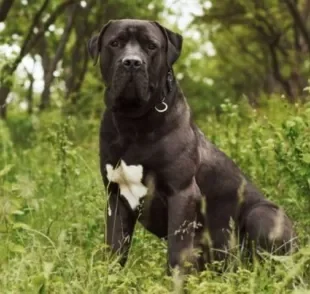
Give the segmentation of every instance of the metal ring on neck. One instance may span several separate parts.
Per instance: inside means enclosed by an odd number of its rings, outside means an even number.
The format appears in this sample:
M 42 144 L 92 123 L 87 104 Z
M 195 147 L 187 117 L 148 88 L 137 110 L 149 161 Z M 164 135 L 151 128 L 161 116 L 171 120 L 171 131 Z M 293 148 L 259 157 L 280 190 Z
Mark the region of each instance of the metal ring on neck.
M 160 104 L 164 105 L 163 106 L 163 108 L 162 109 L 158 109 L 158 108 L 159 107 L 155 106 L 155 110 L 160 113 L 162 113 L 166 111 L 167 111 L 168 107 L 167 103 L 164 102 L 165 98 L 164 98 Z

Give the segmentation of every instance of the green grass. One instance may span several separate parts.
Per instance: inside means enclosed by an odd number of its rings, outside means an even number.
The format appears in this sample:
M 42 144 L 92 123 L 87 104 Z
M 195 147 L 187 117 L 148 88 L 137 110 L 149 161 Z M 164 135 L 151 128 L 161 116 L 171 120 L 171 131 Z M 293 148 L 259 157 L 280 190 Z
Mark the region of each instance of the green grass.
M 104 243 L 105 203 L 106 199 L 98 164 L 98 135 L 99 119 L 72 118 L 62 118 L 59 114 L 50 112 L 41 117 L 35 116 L 30 118 L 21 114 L 12 115 L 7 123 L 0 122 L 0 293 L 171 293 L 175 288 L 175 280 L 166 276 L 166 244 L 148 233 L 138 224 L 128 262 L 125 268 L 120 268 L 115 259 L 110 257 Z M 219 121 L 214 116 L 198 117 L 198 123 L 207 136 L 235 160 L 252 180 L 269 198 L 283 206 L 295 223 L 301 242 L 300 252 L 288 257 L 265 256 L 265 261 L 261 263 L 256 262 L 252 265 L 242 264 L 237 259 L 222 275 L 210 270 L 189 277 L 186 286 L 189 293 L 310 293 L 310 250 L 308 237 L 310 229 L 310 105 L 289 107 L 279 100 L 274 100 L 261 110 L 255 112 L 244 105 L 232 105 L 228 100 L 222 107 L 225 113 Z

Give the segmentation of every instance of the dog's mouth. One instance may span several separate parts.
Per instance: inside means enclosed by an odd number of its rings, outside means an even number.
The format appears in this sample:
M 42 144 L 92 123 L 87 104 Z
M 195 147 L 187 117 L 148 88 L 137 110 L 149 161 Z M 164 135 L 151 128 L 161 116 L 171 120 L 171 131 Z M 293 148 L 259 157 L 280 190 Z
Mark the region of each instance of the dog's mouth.
M 133 111 L 138 110 L 146 105 L 149 100 L 151 94 L 154 90 L 154 86 L 150 85 L 146 74 L 142 72 L 137 74 L 122 74 L 115 77 L 113 85 L 110 91 L 112 109 L 116 111 Z
M 140 101 L 136 100 L 137 101 L 129 101 L 131 102 L 125 101 L 121 103 L 116 103 L 112 106 L 112 110 L 115 112 L 131 112 L 139 110 L 142 106 L 142 103 Z
M 139 94 L 138 86 L 136 82 L 132 76 L 128 79 L 128 80 L 126 84 L 124 85 L 123 89 L 120 94 L 120 98 L 121 97 L 125 100 L 133 100 L 136 98 L 138 98 Z
M 113 103 L 112 110 L 115 112 L 121 112 L 125 113 L 132 112 L 140 111 L 147 103 L 143 100 L 138 98 L 137 96 L 133 96 L 133 97 L 129 99 L 127 95 L 129 94 L 127 92 L 124 96 L 120 95 L 118 99 Z

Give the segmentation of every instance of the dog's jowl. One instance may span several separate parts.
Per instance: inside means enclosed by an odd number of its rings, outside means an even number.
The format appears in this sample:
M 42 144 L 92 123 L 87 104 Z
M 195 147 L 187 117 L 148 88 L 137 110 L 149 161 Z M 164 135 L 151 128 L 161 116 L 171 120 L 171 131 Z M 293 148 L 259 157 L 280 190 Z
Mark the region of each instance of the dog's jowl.
M 102 120 L 100 132 L 100 163 L 102 176 L 108 191 L 107 241 L 113 252 L 119 254 L 123 265 L 126 261 L 127 255 L 136 221 L 140 221 L 151 233 L 168 240 L 168 260 L 169 268 L 179 266 L 184 269 L 185 261 L 201 271 L 209 261 L 225 259 L 232 247 L 240 245 L 244 252 L 253 252 L 252 243 L 259 249 L 282 254 L 289 253 L 294 246 L 295 235 L 291 222 L 281 208 L 266 199 L 242 173 L 236 164 L 206 139 L 192 120 L 190 110 L 185 98 L 174 76 L 172 66 L 181 54 L 182 44 L 182 37 L 156 22 L 124 19 L 111 21 L 104 26 L 99 34 L 89 39 L 88 48 L 95 64 L 99 62 L 102 77 L 106 86 L 105 97 L 106 109 Z

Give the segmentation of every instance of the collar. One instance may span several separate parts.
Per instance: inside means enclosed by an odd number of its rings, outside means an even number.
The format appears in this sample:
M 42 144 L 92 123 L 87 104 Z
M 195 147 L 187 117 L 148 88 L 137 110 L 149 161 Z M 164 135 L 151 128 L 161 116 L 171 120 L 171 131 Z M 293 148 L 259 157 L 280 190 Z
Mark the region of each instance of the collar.
M 173 74 L 172 69 L 169 69 L 166 80 L 166 86 L 161 96 L 161 100 L 160 103 L 156 104 L 155 107 L 154 107 L 157 112 L 162 113 L 167 111 L 168 109 L 168 105 L 165 101 L 166 98 L 168 94 L 172 91 L 173 83 Z

